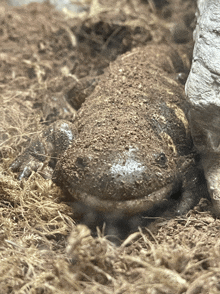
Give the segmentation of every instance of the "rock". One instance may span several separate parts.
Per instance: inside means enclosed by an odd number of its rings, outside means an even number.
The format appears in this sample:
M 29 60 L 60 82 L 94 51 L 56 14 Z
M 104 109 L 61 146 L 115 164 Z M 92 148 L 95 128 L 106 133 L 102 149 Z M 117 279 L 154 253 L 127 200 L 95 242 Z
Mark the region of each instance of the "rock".
M 216 213 L 220 215 L 220 98 L 219 90 L 220 80 L 220 7 L 220 2 L 215 0 L 204 1 L 198 1 L 197 25 L 194 33 L 195 43 L 191 70 L 186 85 L 186 92 L 190 106 L 190 111 L 189 115 L 194 143 L 201 155 L 205 174 L 209 190 L 214 206 Z

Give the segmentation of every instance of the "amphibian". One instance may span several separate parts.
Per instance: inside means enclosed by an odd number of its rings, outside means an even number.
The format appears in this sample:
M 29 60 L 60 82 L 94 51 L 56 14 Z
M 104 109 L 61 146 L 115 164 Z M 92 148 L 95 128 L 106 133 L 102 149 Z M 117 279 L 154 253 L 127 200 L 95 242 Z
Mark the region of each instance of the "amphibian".
M 110 64 L 109 68 L 101 78 L 92 95 L 88 97 L 79 110 L 74 124 L 64 121 L 56 122 L 41 134 L 23 154 L 15 160 L 11 167 L 15 171 L 20 171 L 20 178 L 28 176 L 33 168 L 36 170 L 45 163 L 48 154 L 60 157 L 55 167 L 52 177 L 54 181 L 75 200 L 83 203 L 97 211 L 131 215 L 142 212 L 150 211 L 156 207 L 160 207 L 165 210 L 170 208 L 176 213 L 182 214 L 189 210 L 198 200 L 201 194 L 201 173 L 197 167 L 196 159 L 187 118 L 183 86 L 174 78 L 175 74 L 183 71 L 184 65 L 177 51 L 166 45 L 148 45 L 148 46 L 136 49 L 119 57 L 116 61 Z M 51 159 L 49 164 L 52 168 L 55 163 Z

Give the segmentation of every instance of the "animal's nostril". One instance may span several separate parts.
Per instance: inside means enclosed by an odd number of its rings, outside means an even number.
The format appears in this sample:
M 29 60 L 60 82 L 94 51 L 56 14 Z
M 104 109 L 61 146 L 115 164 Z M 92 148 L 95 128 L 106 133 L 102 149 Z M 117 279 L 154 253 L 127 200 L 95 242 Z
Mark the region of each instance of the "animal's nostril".
M 81 157 L 77 157 L 76 161 L 76 165 L 82 167 L 86 167 L 87 166 L 86 159 Z

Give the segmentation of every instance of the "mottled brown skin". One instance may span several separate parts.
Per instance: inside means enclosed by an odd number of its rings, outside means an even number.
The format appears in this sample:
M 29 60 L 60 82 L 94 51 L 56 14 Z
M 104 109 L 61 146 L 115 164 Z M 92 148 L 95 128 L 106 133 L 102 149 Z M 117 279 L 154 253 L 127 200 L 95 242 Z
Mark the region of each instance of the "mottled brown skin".
M 78 133 L 72 145 L 65 153 L 57 164 L 53 177 L 54 181 L 69 192 L 74 198 L 98 210 L 106 212 L 113 211 L 119 211 L 130 214 L 150 210 L 156 205 L 162 205 L 166 206 L 169 199 L 176 192 L 181 191 L 182 197 L 175 209 L 177 213 L 184 213 L 195 204 L 198 198 L 196 194 L 200 192 L 198 188 L 200 179 L 196 170 L 194 152 L 187 119 L 184 113 L 186 113 L 183 87 L 178 82 L 174 80 L 172 74 L 183 71 L 183 63 L 177 52 L 170 47 L 165 45 L 156 46 L 152 45 L 143 48 L 137 49 L 124 55 L 111 65 L 94 92 L 85 102 L 79 112 L 74 126 Z
M 69 141 L 65 148 L 70 145 L 56 165 L 53 175 L 53 180 L 66 191 L 70 194 L 73 199 L 85 204 L 95 210 L 100 212 L 131 215 L 142 212 L 151 211 L 156 207 L 179 214 L 185 213 L 197 202 L 204 187 L 203 179 L 197 166 L 187 119 L 183 86 L 174 77 L 185 69 L 180 57 L 176 51 L 167 45 L 149 45 L 145 47 L 136 49 L 122 56 L 112 63 L 101 79 L 93 94 L 85 101 L 78 112 L 76 120 L 73 125 L 67 123 L 75 139 Z M 12 169 L 23 171 L 25 159 L 20 157 L 16 160 Z M 43 135 L 44 141 L 44 150 L 48 150 L 48 145 L 53 144 L 53 140 L 48 140 L 48 135 Z M 52 127 L 57 129 L 59 139 L 59 126 Z

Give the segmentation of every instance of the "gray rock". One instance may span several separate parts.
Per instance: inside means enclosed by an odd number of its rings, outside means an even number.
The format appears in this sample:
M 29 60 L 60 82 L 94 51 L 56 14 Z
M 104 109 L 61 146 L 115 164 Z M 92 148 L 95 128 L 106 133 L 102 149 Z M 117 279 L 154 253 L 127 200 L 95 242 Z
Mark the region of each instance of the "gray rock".
M 206 178 L 210 194 L 217 214 L 220 214 L 220 86 L 220 2 L 217 0 L 198 0 L 197 25 L 194 33 L 195 43 L 191 70 L 186 85 L 186 93 L 190 106 L 189 117 L 191 124 L 192 134 L 194 143 L 201 155 Z

